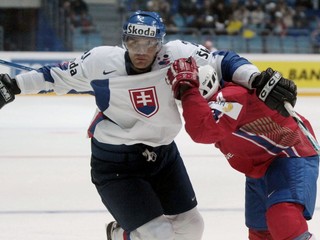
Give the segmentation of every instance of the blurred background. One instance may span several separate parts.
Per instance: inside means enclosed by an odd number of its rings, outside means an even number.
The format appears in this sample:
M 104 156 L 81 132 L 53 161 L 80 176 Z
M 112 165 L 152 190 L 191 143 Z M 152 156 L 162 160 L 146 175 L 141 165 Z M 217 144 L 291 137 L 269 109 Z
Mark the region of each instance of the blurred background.
M 174 0 L 170 1 L 165 0 L 51 0 L 0 0 L 0 51 L 84 51 L 98 45 L 121 45 L 121 30 L 123 22 L 129 14 L 137 9 L 160 12 L 167 26 L 167 33 L 166 40 L 180 39 L 204 44 L 208 47 L 220 49 L 232 49 L 239 53 L 296 53 L 300 54 L 319 53 L 320 45 L 320 21 L 319 0 Z

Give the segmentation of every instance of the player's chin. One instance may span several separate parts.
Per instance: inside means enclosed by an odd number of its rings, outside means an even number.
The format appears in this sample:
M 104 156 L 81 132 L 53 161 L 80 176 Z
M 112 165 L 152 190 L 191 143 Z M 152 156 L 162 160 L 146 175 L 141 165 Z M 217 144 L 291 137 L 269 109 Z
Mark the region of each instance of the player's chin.
M 135 68 L 143 70 L 144 69 L 148 68 L 150 65 L 151 64 L 150 61 L 144 60 L 139 60 L 134 63 Z

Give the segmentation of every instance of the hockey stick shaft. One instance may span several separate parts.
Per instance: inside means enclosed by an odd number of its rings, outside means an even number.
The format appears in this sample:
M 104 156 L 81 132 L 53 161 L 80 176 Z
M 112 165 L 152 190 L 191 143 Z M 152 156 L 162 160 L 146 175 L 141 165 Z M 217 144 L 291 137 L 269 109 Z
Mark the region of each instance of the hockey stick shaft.
M 299 127 L 303 133 L 308 139 L 309 141 L 312 145 L 315 150 L 318 154 L 319 156 L 320 152 L 320 147 L 317 141 L 313 136 L 305 125 L 302 120 L 299 116 L 294 110 L 292 106 L 289 102 L 285 102 L 284 106 L 290 115 L 297 123 Z
M 0 59 L 0 64 L 5 65 L 10 67 L 19 69 L 29 71 L 36 70 L 36 69 L 26 66 L 15 63 Z

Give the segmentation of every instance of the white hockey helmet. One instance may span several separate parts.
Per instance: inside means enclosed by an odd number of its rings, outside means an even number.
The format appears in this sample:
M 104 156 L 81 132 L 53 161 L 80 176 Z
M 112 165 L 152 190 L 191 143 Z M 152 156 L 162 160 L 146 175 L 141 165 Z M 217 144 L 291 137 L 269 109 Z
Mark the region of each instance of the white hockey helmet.
M 204 65 L 206 66 L 200 66 L 198 70 L 199 70 L 199 90 L 201 94 L 204 98 L 208 100 L 218 91 L 219 87 L 219 82 L 217 74 L 215 70 L 212 66 L 208 65 Z

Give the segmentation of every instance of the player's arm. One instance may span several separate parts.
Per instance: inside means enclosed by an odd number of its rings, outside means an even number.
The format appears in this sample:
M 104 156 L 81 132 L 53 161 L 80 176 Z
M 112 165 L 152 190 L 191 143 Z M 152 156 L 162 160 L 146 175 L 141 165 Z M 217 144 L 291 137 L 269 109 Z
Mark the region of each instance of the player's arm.
M 222 113 L 215 109 L 212 109 L 208 103 L 201 95 L 198 89 L 193 88 L 186 91 L 182 97 L 182 101 L 183 117 L 185 121 L 185 127 L 186 131 L 193 141 L 199 143 L 208 144 L 212 144 L 218 142 L 231 132 L 234 131 L 237 125 L 237 121 Z
M 260 73 L 257 67 L 246 59 L 231 51 L 217 51 L 211 55 L 213 55 L 211 62 L 217 70 L 224 81 L 230 81 L 243 86 L 249 89 L 254 88 L 258 97 L 262 101 L 270 108 L 277 111 L 284 116 L 289 116 L 289 115 L 284 106 L 285 101 L 289 102 L 293 107 L 296 102 L 297 92 L 297 88 L 295 84 L 292 80 L 281 77 L 275 81 L 277 75 L 275 71 L 270 68 Z
M 45 66 L 35 71 L 35 70 L 24 73 L 17 75 L 12 79 L 8 74 L 0 74 L 0 108 L 9 103 L 15 100 L 15 94 L 36 94 L 40 92 L 49 92 L 53 90 L 53 81 L 50 79 L 53 79 L 50 74 L 50 66 Z
M 185 121 L 185 127 L 187 132 L 194 141 L 200 143 L 214 143 L 222 138 L 227 132 L 232 132 L 238 123 L 226 115 L 223 120 L 219 119 L 219 125 L 214 110 L 210 108 L 207 101 L 200 93 L 199 88 L 199 83 L 198 68 L 193 57 L 188 58 L 181 58 L 173 62 L 167 73 L 166 79 L 167 83 L 171 85 L 174 96 L 177 99 L 182 99 L 183 114 Z M 204 82 L 202 78 L 201 82 Z

